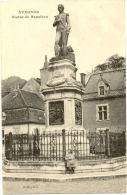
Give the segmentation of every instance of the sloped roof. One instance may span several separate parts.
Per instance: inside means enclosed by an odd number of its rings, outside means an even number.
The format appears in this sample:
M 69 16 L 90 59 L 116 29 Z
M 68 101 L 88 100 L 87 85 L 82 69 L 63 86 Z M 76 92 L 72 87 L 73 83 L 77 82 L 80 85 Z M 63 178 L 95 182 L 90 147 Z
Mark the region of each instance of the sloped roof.
M 22 108 L 33 108 L 41 110 L 44 110 L 44 103 L 43 101 L 37 94 L 22 90 L 16 90 L 18 91 L 14 91 L 6 96 L 2 99 L 2 108 L 3 112 L 5 110 L 17 109 Z
M 102 82 L 106 85 L 109 86 L 108 82 L 103 78 L 102 77 L 100 74 L 100 79 L 98 81 L 98 85 L 101 81 Z
M 27 81 L 27 83 L 23 86 L 22 90 L 32 92 L 34 93 L 39 92 L 40 87 L 41 83 L 40 79 L 36 78 L 38 79 L 32 78 L 31 79 Z
M 100 73 L 102 77 L 105 81 L 110 87 L 110 90 L 116 91 L 121 89 L 125 88 L 125 78 L 124 73 L 125 75 L 125 69 L 123 68 L 124 69 L 119 69 L 111 71 L 106 71 L 99 73 L 93 73 L 90 77 L 86 85 L 85 90 L 85 94 L 98 92 L 98 82 L 100 78 Z
M 28 123 L 41 124 L 45 124 L 45 120 L 44 111 L 31 108 L 27 109 L 28 108 L 21 108 L 23 109 L 18 110 L 20 109 L 9 110 L 5 110 L 6 119 L 3 122 L 2 120 L 2 125 L 9 125 L 24 124 Z

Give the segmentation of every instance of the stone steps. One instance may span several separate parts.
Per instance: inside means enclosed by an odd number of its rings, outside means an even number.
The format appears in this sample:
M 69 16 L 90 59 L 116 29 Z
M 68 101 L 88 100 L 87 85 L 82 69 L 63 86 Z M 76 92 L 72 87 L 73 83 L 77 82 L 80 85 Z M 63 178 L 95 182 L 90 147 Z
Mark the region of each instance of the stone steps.
M 4 160 L 3 165 L 3 170 L 6 172 L 28 173 L 41 173 L 54 174 L 58 174 L 65 173 L 65 167 L 64 162 L 59 161 L 53 162 L 50 161 L 46 162 L 47 161 L 40 162 L 42 161 L 37 162 L 33 161 L 29 162 L 25 161 L 21 161 L 15 162 L 16 161 L 9 162 L 11 161 Z M 126 157 L 117 157 L 119 158 L 109 159 L 95 160 L 91 160 L 77 161 L 76 166 L 75 173 L 80 173 L 99 172 L 103 172 L 116 170 L 126 167 L 127 165 Z

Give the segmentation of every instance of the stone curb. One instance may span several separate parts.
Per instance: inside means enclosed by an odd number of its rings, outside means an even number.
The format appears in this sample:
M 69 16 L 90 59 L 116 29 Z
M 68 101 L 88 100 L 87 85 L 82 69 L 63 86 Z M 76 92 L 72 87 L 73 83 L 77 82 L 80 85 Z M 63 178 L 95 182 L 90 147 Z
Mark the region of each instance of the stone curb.
M 56 178 L 58 179 L 54 178 L 49 178 L 41 177 L 43 178 L 39 177 L 41 178 L 37 177 L 14 177 L 16 176 L 12 177 L 14 176 L 11 177 L 3 176 L 3 181 L 25 181 L 23 180 L 28 181 L 36 181 L 51 182 L 63 182 L 70 181 L 89 180 L 103 180 L 116 178 L 127 177 L 127 173 L 123 174 L 118 174 L 114 175 L 116 174 L 108 175 L 102 175 L 98 176 L 100 175 L 88 176 L 78 176 L 77 174 L 77 177 L 69 177 L 71 176 L 69 175 L 65 178 L 58 178 L 60 179 Z M 75 176 L 75 174 L 73 175 Z

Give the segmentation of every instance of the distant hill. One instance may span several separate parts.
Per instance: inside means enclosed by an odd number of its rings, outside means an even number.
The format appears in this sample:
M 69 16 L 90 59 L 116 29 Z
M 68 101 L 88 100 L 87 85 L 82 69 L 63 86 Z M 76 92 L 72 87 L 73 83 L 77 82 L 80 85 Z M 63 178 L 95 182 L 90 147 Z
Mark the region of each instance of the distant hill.
M 12 76 L 4 80 L 2 80 L 2 87 L 1 85 L 2 89 L 2 97 L 3 97 L 8 94 L 16 88 L 22 89 L 22 88 L 25 84 L 27 81 L 23 79 L 19 78 L 21 77 L 14 76 Z

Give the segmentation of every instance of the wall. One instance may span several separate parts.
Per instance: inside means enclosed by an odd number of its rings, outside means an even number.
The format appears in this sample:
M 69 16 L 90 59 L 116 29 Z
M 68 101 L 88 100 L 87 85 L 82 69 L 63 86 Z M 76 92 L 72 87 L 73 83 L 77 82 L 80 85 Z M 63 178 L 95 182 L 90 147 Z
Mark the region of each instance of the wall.
M 28 133 L 29 131 L 30 134 L 34 133 L 35 128 L 38 128 L 40 130 L 40 134 L 44 129 L 45 131 L 45 125 L 37 124 L 22 124 L 18 125 L 10 125 L 4 126 L 3 125 L 2 130 L 4 130 L 4 134 L 8 134 L 10 132 L 14 133 L 12 134 L 17 134 Z
M 18 125 L 11 125 L 3 126 L 2 129 L 4 130 L 4 134 L 9 134 L 7 133 L 12 132 L 14 134 L 27 133 L 28 133 L 28 124 L 21 124 L 23 125 L 20 124 Z
M 115 132 L 121 132 L 126 130 L 126 98 L 124 97 L 119 97 L 115 98 L 102 100 L 100 100 L 84 101 L 83 106 L 83 111 L 84 125 L 85 129 L 89 129 L 91 131 L 95 131 L 95 128 L 102 128 L 106 127 L 109 128 L 110 131 Z M 103 121 L 96 121 L 96 105 L 98 104 L 109 104 L 109 120 Z
M 30 134 L 34 133 L 36 128 L 38 128 L 40 135 L 45 129 L 45 125 L 39 124 L 30 124 L 29 126 L 29 130 Z

